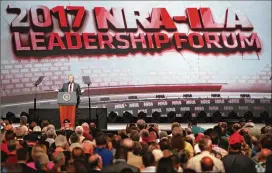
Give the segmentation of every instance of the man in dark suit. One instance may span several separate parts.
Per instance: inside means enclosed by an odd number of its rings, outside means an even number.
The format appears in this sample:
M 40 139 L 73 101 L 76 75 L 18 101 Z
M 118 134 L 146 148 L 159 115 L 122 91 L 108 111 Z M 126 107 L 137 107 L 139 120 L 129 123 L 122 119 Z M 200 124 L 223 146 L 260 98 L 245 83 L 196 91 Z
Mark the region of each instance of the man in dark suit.
M 72 75 L 70 75 L 68 76 L 69 82 L 63 84 L 62 88 L 58 91 L 63 92 L 76 92 L 77 98 L 77 103 L 76 107 L 78 108 L 78 106 L 80 103 L 80 98 L 81 92 L 80 85 L 74 82 L 74 76 Z
M 120 173 L 125 170 L 129 170 L 135 173 L 140 173 L 140 169 L 131 165 L 127 164 L 127 160 L 128 150 L 124 145 L 124 144 L 122 140 L 119 147 L 117 147 L 116 154 L 116 159 L 115 163 L 104 168 L 102 170 L 103 173 L 109 173 L 113 172 Z

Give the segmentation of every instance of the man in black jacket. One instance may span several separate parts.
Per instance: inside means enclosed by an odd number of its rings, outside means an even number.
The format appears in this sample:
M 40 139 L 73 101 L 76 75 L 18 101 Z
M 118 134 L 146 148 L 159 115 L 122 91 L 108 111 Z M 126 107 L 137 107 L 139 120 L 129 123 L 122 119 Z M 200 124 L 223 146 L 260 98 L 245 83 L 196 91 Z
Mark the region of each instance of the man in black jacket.
M 242 136 L 237 132 L 236 132 L 230 137 L 229 142 L 229 154 L 222 158 L 222 161 L 224 165 L 226 173 L 256 173 L 255 162 L 241 152 L 242 143 L 244 142 L 243 136 Z
M 81 91 L 80 86 L 79 84 L 74 82 L 74 76 L 72 75 L 70 75 L 68 76 L 69 82 L 63 84 L 62 88 L 58 91 L 63 92 L 76 92 L 77 98 L 77 104 L 76 106 L 77 108 L 80 103 L 80 99 Z

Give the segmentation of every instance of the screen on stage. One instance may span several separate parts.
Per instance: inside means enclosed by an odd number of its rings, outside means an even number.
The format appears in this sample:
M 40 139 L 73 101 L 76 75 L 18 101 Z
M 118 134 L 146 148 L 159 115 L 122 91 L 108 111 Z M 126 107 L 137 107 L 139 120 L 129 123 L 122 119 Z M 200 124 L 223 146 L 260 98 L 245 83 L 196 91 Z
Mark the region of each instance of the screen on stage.
M 92 83 L 91 88 L 115 88 L 126 91 L 133 92 L 137 90 L 139 86 L 145 88 L 165 88 L 182 87 L 184 92 L 194 86 L 194 91 L 243 92 L 271 93 L 271 1 L 265 1 L 157 1 L 37 1 L 1 1 L 1 68 L 2 96 L 11 96 L 29 94 L 35 90 L 34 85 L 39 76 L 46 76 L 38 88 L 38 92 L 44 92 L 61 87 L 68 79 L 68 74 L 74 74 L 76 82 L 84 86 L 81 76 L 90 76 Z

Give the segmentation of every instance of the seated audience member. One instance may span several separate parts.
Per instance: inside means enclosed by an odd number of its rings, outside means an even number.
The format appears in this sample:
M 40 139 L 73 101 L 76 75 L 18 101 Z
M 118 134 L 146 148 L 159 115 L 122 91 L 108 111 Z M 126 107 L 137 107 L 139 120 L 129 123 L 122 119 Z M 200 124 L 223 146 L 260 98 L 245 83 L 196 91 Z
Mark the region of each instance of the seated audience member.
M 140 172 L 139 168 L 133 166 L 128 164 L 127 163 L 128 150 L 125 148 L 123 143 L 121 141 L 120 145 L 121 146 L 117 148 L 116 155 L 116 159 L 115 163 L 112 164 L 105 167 L 103 166 L 102 172 L 120 172 L 124 169 L 130 169 L 134 172 Z M 102 159 L 103 161 L 103 158 Z
M 94 151 L 95 154 L 99 154 L 101 156 L 103 164 L 103 167 L 105 167 L 113 163 L 113 156 L 112 152 L 107 150 L 106 145 L 107 145 L 106 136 L 103 134 L 99 134 L 101 135 L 97 135 L 95 139 L 96 143 L 96 147 Z
M 63 171 L 63 166 L 65 165 L 65 161 L 66 161 L 64 153 L 59 151 L 57 151 L 53 153 L 52 156 L 52 160 L 55 166 L 54 167 L 52 170 L 53 170 L 53 172 L 59 173 Z
M 192 118 L 191 123 L 191 130 L 194 135 L 198 134 L 199 133 L 204 133 L 205 129 L 201 128 L 202 127 L 197 126 L 197 119 L 196 118 Z
M 140 169 L 142 169 L 143 165 L 142 158 L 141 156 L 138 156 L 133 153 L 134 145 L 135 147 L 134 141 L 130 140 L 132 139 L 127 138 L 126 140 L 125 138 L 122 142 L 123 147 L 128 150 L 127 162 L 128 164 L 139 168 Z
M 213 160 L 214 164 L 213 171 L 220 172 L 225 172 L 225 170 L 222 161 L 215 157 L 211 155 L 212 147 L 212 143 L 210 139 L 206 137 L 204 138 L 202 138 L 199 142 L 199 148 L 201 151 L 201 153 L 195 156 L 189 160 L 187 164 L 187 168 L 189 168 L 195 170 L 196 172 L 200 172 L 202 171 L 201 166 L 201 159 L 204 157 L 209 157 Z
M 255 164 L 251 159 L 243 154 L 242 153 L 242 143 L 244 143 L 244 138 L 237 132 L 230 136 L 229 143 L 229 154 L 225 156 L 222 160 L 225 168 L 226 173 L 241 173 L 245 172 L 250 173 L 256 173 Z
M 266 162 L 269 155 L 271 155 L 272 151 L 267 149 L 262 149 L 258 156 L 258 161 L 256 165 L 256 168 L 257 172 L 263 172 L 261 173 L 265 172 L 267 166 L 272 166 L 272 165 L 266 165 Z
M 156 172 L 156 163 L 154 155 L 153 156 L 152 152 L 146 152 L 148 153 L 144 153 L 142 157 L 143 165 L 144 163 L 144 168 L 142 172 Z
M 79 135 L 75 133 L 73 133 L 70 137 L 69 141 L 70 141 L 71 144 L 69 148 L 70 148 L 70 152 L 71 151 L 75 148 L 77 147 L 81 148 L 80 139 Z
M 213 170 L 214 165 L 213 160 L 209 157 L 203 157 L 200 162 L 201 162 L 201 166 L 202 172 L 212 172 Z
M 88 164 L 89 168 L 87 169 L 89 169 L 89 173 L 100 173 L 103 167 L 103 164 L 101 156 L 97 154 L 93 154 L 95 155 L 91 155 L 88 160 Z
M 175 168 L 174 170 L 171 158 L 161 158 L 158 162 L 157 168 L 156 169 L 156 173 L 175 173 L 178 171 L 175 171 Z

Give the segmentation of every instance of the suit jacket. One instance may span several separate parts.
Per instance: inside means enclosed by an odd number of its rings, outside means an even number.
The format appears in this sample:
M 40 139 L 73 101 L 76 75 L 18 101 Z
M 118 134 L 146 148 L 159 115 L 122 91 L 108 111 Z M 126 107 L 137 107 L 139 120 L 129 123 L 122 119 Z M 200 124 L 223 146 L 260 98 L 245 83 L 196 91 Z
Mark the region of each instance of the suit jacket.
M 125 161 L 121 161 L 117 160 L 115 163 L 104 168 L 102 170 L 103 173 L 113 173 L 111 172 L 119 173 L 123 170 L 128 168 L 132 170 L 135 173 L 140 173 L 140 169 L 131 165 L 127 164 Z
M 128 152 L 128 156 L 127 161 L 128 164 L 139 168 L 140 170 L 143 166 L 144 167 L 143 165 L 142 158 L 143 157 L 135 155 L 131 152 Z
M 81 92 L 80 85 L 74 82 L 73 91 L 74 92 L 76 92 L 77 98 L 77 106 L 78 106 L 80 102 L 80 98 Z M 68 82 L 66 83 L 64 83 L 62 87 L 59 91 L 62 92 L 68 92 L 69 90 L 68 91 L 69 87 L 68 89 L 70 83 Z

